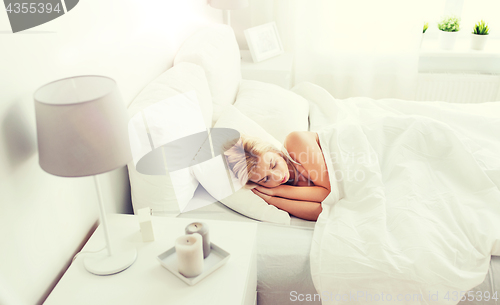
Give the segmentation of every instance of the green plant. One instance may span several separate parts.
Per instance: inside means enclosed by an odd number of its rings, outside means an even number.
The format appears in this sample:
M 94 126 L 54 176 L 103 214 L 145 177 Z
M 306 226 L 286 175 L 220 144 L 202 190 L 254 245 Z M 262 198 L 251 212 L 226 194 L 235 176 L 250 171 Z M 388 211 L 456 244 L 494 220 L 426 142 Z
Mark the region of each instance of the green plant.
M 461 19 L 458 17 L 454 15 L 449 15 L 451 16 L 447 16 L 443 17 L 442 21 L 438 23 L 438 26 L 439 30 L 449 32 L 456 32 L 460 30 L 460 23 Z
M 482 20 L 481 21 L 476 23 L 476 25 L 475 25 L 472 33 L 474 34 L 481 35 L 487 35 L 489 34 L 489 30 L 488 25 L 484 22 L 486 21 Z
M 428 22 L 425 22 L 423 28 L 423 33 L 425 33 L 428 28 L 429 25 Z

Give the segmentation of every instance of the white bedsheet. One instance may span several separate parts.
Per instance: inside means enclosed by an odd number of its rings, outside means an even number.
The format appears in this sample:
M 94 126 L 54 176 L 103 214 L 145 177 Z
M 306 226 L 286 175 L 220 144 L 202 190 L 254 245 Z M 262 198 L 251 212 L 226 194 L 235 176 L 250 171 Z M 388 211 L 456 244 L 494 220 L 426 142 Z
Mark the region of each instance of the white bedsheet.
M 348 300 L 349 304 L 379 303 L 383 300 L 401 304 L 458 304 L 460 294 L 482 283 L 488 271 L 491 255 L 500 255 L 500 103 L 486 103 L 482 105 L 460 105 L 441 102 L 410 102 L 361 98 L 339 101 L 333 98 L 320 87 L 304 83 L 293 90 L 312 102 L 310 114 L 311 131 L 319 130 L 320 142 L 326 159 L 331 181 L 339 180 L 340 200 L 336 202 L 333 192 L 323 203 L 323 210 L 315 227 L 310 259 L 312 276 L 315 287 L 323 297 L 323 304 L 339 304 Z

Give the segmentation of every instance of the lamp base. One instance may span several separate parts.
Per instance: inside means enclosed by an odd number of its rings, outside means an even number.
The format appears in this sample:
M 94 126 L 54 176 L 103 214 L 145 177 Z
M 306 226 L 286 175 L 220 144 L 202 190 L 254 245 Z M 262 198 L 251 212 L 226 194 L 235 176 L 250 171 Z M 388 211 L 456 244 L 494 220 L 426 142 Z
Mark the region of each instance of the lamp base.
M 90 255 L 85 257 L 83 263 L 87 271 L 96 275 L 110 275 L 118 273 L 126 269 L 132 265 L 135 261 L 137 257 L 137 249 L 133 249 L 128 251 L 124 252 L 117 253 L 111 256 L 108 255 L 107 252 Z

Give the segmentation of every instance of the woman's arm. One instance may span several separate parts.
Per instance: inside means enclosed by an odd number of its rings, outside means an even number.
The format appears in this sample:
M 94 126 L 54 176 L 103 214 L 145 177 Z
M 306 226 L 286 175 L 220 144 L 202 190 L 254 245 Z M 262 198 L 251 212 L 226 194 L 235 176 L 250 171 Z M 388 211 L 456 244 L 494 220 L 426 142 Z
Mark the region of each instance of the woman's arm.
M 254 188 L 252 190 L 255 194 L 259 196 L 269 204 L 273 205 L 282 210 L 286 211 L 291 214 L 297 217 L 308 220 L 312 220 L 316 221 L 318 217 L 322 210 L 321 203 L 317 202 L 306 201 L 294 200 L 278 197 L 274 197 L 260 192 Z
M 273 188 L 268 188 L 260 186 L 256 187 L 259 192 L 275 197 L 281 197 L 286 199 L 317 202 L 320 203 L 327 197 L 330 192 L 329 190 L 321 186 L 301 186 L 280 185 Z

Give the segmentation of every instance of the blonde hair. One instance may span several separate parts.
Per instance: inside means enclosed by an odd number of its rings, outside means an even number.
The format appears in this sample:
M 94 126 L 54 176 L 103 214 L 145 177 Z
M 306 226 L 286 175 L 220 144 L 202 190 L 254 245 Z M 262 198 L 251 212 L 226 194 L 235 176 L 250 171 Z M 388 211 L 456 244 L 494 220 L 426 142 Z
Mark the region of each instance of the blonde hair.
M 267 152 L 273 152 L 283 157 L 287 164 L 300 164 L 292 159 L 284 147 L 280 150 L 273 145 L 258 138 L 241 135 L 240 139 L 234 144 L 234 141 L 226 146 L 224 154 L 230 169 L 239 181 L 242 186 L 243 184 L 246 188 L 250 188 L 258 184 L 249 180 L 250 175 L 257 165 L 260 157 Z

